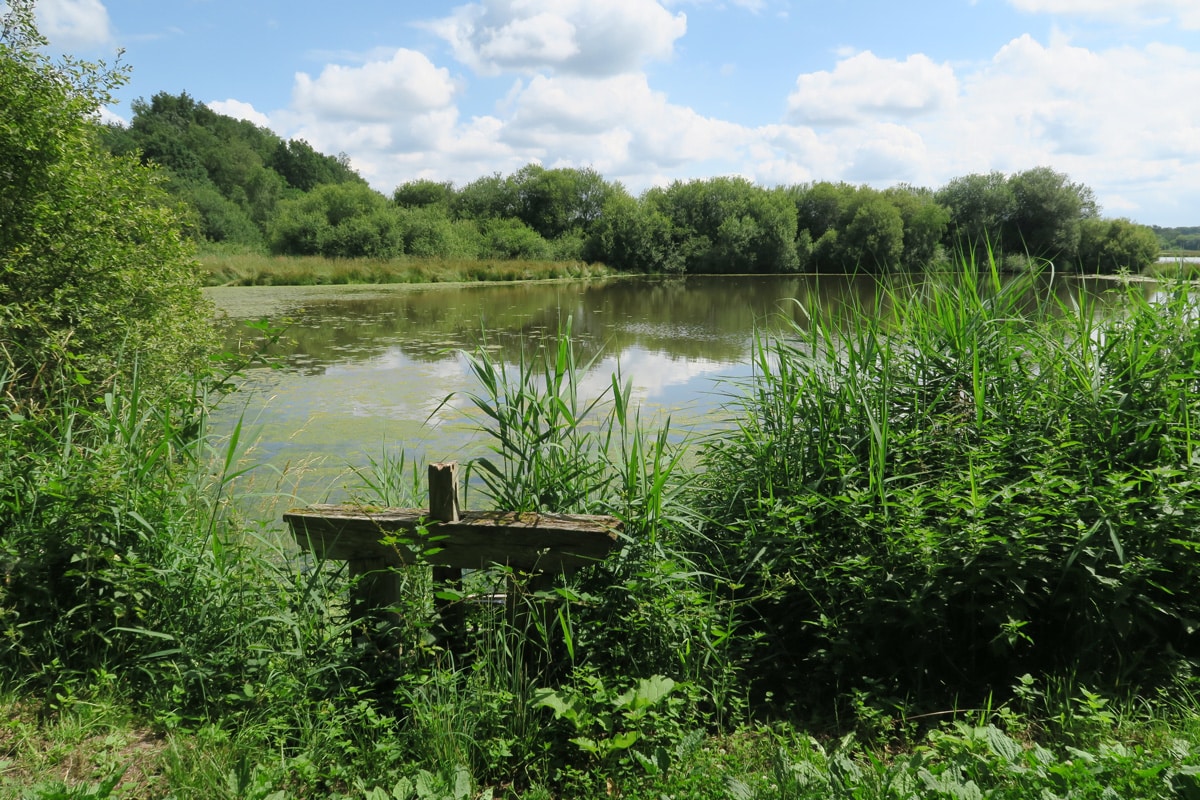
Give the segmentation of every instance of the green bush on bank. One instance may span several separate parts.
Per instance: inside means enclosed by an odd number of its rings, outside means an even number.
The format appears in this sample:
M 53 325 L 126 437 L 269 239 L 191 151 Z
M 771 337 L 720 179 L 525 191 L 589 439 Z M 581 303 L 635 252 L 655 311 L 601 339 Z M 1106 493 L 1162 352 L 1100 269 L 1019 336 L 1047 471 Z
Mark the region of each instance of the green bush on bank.
M 92 116 L 123 76 L 86 63 L 53 64 L 37 48 L 43 43 L 25 15 L 33 13 L 24 3 L 10 4 L 0 48 L 0 104 L 5 110 L 5 123 L 0 129 L 0 159 L 6 187 L 0 201 L 0 372 L 8 393 L 36 403 L 67 390 L 77 397 L 97 397 L 108 384 L 137 364 L 145 386 L 158 390 L 188 376 L 210 353 L 209 312 L 200 293 L 196 263 L 180 234 L 175 205 L 161 189 L 155 175 L 130 157 L 113 157 L 100 145 Z M 69 378 L 65 387 L 49 383 L 60 372 Z

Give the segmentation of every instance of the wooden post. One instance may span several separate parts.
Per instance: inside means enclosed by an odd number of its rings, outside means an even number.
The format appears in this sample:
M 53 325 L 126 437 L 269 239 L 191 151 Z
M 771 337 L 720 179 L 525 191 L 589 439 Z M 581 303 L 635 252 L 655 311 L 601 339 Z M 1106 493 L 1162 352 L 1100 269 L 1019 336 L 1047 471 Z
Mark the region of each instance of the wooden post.
M 437 522 L 456 523 L 460 521 L 460 510 L 458 492 L 458 462 L 431 463 L 428 468 L 429 490 L 429 518 Z M 465 634 L 465 604 L 461 601 L 447 601 L 435 598 L 435 608 L 440 618 L 440 627 L 451 651 L 460 656 L 463 649 Z M 435 592 L 441 587 L 462 594 L 462 569 L 444 566 L 434 566 L 433 573 Z

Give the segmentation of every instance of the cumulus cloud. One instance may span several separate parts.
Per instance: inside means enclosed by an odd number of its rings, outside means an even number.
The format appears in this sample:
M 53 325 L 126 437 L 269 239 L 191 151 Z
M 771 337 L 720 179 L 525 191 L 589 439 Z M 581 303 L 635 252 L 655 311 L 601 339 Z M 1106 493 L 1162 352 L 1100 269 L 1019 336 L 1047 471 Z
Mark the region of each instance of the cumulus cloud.
M 451 106 L 456 90 L 447 69 L 437 67 L 422 53 L 402 48 L 395 51 L 390 59 L 370 61 L 361 66 L 351 67 L 334 64 L 326 66 L 315 80 L 306 73 L 297 73 L 293 90 L 293 106 L 296 110 L 333 119 L 362 120 L 392 120 Z
M 261 127 L 269 127 L 271 123 L 268 116 L 256 110 L 252 104 L 247 103 L 233 99 L 228 99 L 221 101 L 210 101 L 205 104 L 216 113 L 251 122 Z
M 503 139 L 516 147 L 530 148 L 553 159 L 594 165 L 600 171 L 610 170 L 625 173 L 646 164 L 660 170 L 722 157 L 739 147 L 747 138 L 745 128 L 734 123 L 703 117 L 690 108 L 670 103 L 664 93 L 654 91 L 640 72 L 602 78 L 537 76 L 512 99 L 512 112 L 504 127 Z
M 93 47 L 109 44 L 113 37 L 108 12 L 101 0 L 43 0 L 35 6 L 39 28 L 55 47 L 66 49 Z
M 852 124 L 882 117 L 910 117 L 935 111 L 952 103 L 957 92 L 957 82 L 953 69 L 948 65 L 935 63 L 923 54 L 912 55 L 902 62 L 891 59 L 881 59 L 868 50 L 839 61 L 834 70 L 802 74 L 797 78 L 796 88 L 788 98 L 787 105 L 791 118 L 796 121 L 817 124 Z
M 1175 21 L 1186 29 L 1200 29 L 1200 5 L 1194 0 L 1010 0 L 1011 4 L 1020 10 L 1032 13 L 1046 13 L 1077 16 L 1138 24 L 1163 24 Z
M 505 71 L 532 73 L 544 71 L 608 77 L 635 69 L 648 60 L 671 58 L 676 40 L 686 32 L 686 14 L 673 14 L 655 0 L 489 0 L 457 8 L 453 16 L 432 23 L 428 26 L 451 45 L 456 58 L 480 74 L 495 75 Z

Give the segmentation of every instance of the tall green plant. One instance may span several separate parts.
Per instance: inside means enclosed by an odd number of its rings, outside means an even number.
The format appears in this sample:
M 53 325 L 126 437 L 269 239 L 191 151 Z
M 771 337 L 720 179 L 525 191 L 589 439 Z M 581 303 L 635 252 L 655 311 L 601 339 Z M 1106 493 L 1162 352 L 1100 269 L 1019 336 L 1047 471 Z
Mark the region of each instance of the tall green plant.
M 1186 587 L 1199 576 L 1193 525 L 1200 512 L 1193 448 L 1200 341 L 1190 323 L 1197 304 L 1187 288 L 1174 289 L 1153 303 L 1131 288 L 1110 316 L 1083 301 L 1060 301 L 1033 277 L 1005 283 L 992 261 L 981 275 L 969 263 L 950 278 L 887 293 L 887 314 L 858 309 L 842 320 L 814 318 L 785 337 L 757 340 L 755 377 L 744 397 L 740 427 L 705 448 L 713 559 L 745 579 L 749 662 L 778 698 L 810 705 L 854 688 L 885 697 L 939 704 L 1010 685 L 1024 672 L 1070 673 L 1101 684 L 1163 677 L 1197 654 L 1185 621 L 1199 618 Z

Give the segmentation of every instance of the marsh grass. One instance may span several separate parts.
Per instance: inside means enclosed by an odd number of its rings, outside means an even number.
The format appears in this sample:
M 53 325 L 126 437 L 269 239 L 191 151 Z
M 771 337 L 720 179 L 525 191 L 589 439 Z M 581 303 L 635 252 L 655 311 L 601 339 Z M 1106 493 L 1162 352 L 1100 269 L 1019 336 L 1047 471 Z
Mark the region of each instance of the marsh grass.
M 558 279 L 582 279 L 608 276 L 612 272 L 602 265 L 579 262 L 401 257 L 392 259 L 336 259 L 314 256 L 272 256 L 254 252 L 214 250 L 200 253 L 200 261 L 208 286 L 302 285 L 429 283 L 470 283 L 484 281 L 501 282 Z

